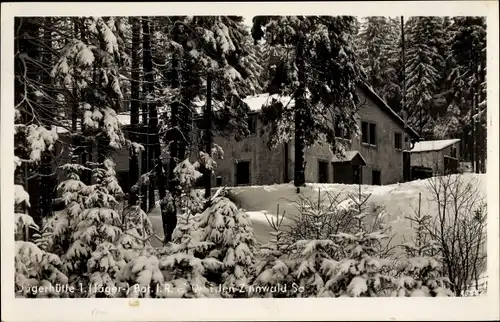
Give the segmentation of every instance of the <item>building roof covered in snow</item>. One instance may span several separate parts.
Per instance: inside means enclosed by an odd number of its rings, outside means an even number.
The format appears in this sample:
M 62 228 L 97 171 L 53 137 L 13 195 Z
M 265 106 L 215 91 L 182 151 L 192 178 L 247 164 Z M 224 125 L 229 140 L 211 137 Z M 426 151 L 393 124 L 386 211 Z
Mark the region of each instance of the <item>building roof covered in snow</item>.
M 366 165 L 366 162 L 359 151 L 353 150 L 349 151 L 345 151 L 345 157 L 341 157 L 336 155 L 334 156 L 332 162 L 349 162 L 355 159 L 355 158 L 358 159 L 361 164 Z
M 460 139 L 450 139 L 446 140 L 440 140 L 422 141 L 416 142 L 414 146 L 410 151 L 411 153 L 420 152 L 439 151 L 451 145 L 460 141 Z

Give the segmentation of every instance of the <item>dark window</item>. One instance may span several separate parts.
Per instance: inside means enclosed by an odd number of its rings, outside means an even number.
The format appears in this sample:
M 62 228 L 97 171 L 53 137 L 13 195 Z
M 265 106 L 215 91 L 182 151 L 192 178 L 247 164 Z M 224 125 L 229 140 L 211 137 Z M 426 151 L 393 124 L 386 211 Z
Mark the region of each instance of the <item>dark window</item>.
M 376 135 L 376 124 L 367 122 L 362 122 L 362 141 L 363 143 L 367 143 L 372 145 L 376 145 L 377 144 Z
M 200 176 L 196 181 L 195 179 L 194 186 L 196 188 L 203 188 L 205 185 L 205 178 L 204 176 Z
M 377 144 L 376 139 L 376 125 L 372 123 L 369 124 L 370 130 L 369 136 L 369 141 L 371 145 L 375 145 Z
M 328 183 L 329 179 L 329 170 L 328 172 L 329 163 L 324 161 L 318 161 L 318 179 L 319 183 Z
M 381 185 L 381 172 L 377 170 L 372 170 L 372 185 Z
M 368 127 L 368 123 L 366 122 L 362 122 L 362 142 L 365 143 L 369 143 Z
M 458 160 L 454 158 L 449 158 L 451 157 L 444 156 L 444 160 L 445 174 L 450 174 L 457 173 L 458 167 Z
M 216 179 L 216 186 L 222 186 L 222 178 L 221 176 L 217 176 Z
M 401 150 L 402 148 L 402 134 L 400 133 L 395 133 L 394 140 L 394 145 L 395 149 Z
M 250 162 L 248 161 L 240 161 L 236 163 L 236 185 L 245 185 L 250 184 Z
M 255 115 L 249 115 L 247 119 L 248 129 L 251 135 L 256 133 L 257 124 Z

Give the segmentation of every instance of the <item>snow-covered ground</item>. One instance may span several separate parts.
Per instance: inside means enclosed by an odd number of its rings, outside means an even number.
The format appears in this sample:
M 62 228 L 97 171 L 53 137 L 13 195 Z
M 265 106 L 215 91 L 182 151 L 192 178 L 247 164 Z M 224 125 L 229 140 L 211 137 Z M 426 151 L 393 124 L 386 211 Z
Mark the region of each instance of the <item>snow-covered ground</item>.
M 419 193 L 421 193 L 421 212 L 430 214 L 435 213 L 433 206 L 429 201 L 432 197 L 429 187 L 429 179 L 382 186 L 375 186 L 365 185 L 361 186 L 362 192 L 371 194 L 369 201 L 384 207 L 388 214 L 394 230 L 398 236 L 392 241 L 399 242 L 409 228 L 409 223 L 404 217 L 412 214 L 418 206 Z M 285 211 L 288 218 L 292 217 L 297 214 L 297 210 L 291 202 L 299 200 L 294 186 L 290 184 L 279 184 L 281 185 L 263 186 L 239 187 L 231 188 L 241 207 L 250 212 L 252 222 L 263 222 L 267 223 L 264 214 L 275 214 L 278 204 L 280 208 L 280 212 Z M 301 188 L 301 194 L 306 197 L 317 198 L 319 193 L 323 195 L 327 193 L 334 194 L 341 193 L 341 198 L 351 194 L 357 194 L 359 185 L 331 184 L 308 184 L 305 188 Z M 460 175 L 465 182 L 476 181 L 482 194 L 486 197 L 486 175 L 469 173 Z M 264 237 L 265 233 L 256 228 L 256 233 Z M 271 231 L 268 226 L 267 232 Z
M 419 193 L 421 193 L 421 212 L 431 214 L 436 213 L 434 204 L 428 201 L 433 197 L 428 185 L 431 179 L 419 180 L 404 183 L 381 186 L 375 186 L 365 185 L 361 186 L 362 192 L 371 194 L 369 201 L 384 207 L 395 234 L 392 241 L 395 245 L 401 243 L 411 230 L 409 221 L 405 217 L 413 214 L 414 210 L 418 208 Z M 298 212 L 293 203 L 298 200 L 296 189 L 292 184 L 278 184 L 280 185 L 235 187 L 231 189 L 234 198 L 239 206 L 245 210 L 251 219 L 256 238 L 261 244 L 268 242 L 270 238 L 269 234 L 272 230 L 266 217 L 276 216 L 276 212 L 279 204 L 280 215 L 285 210 L 285 218 L 282 224 L 286 226 Z M 331 184 L 307 184 L 307 186 L 301 189 L 301 193 L 304 197 L 317 198 L 319 194 L 323 195 L 327 193 L 334 194 L 340 193 L 345 198 L 349 194 L 357 194 L 359 190 L 359 185 Z M 486 197 L 487 186 L 485 174 L 467 173 L 460 175 L 464 182 L 470 182 L 475 181 L 482 195 Z M 149 214 L 155 231 L 159 236 L 163 236 L 160 211 L 157 207 Z M 487 274 L 485 271 L 481 276 L 479 283 L 479 291 L 485 290 L 487 281 Z M 154 246 L 161 246 L 157 240 L 152 240 Z M 471 286 L 470 290 L 471 294 L 475 294 L 475 287 Z
M 285 226 L 293 216 L 297 215 L 297 210 L 293 204 L 298 198 L 295 187 L 291 184 L 280 184 L 276 185 L 235 187 L 230 189 L 239 206 L 245 210 L 249 215 L 253 225 L 254 231 L 259 242 L 264 243 L 268 241 L 270 237 L 269 233 L 271 229 L 265 216 L 275 216 L 278 205 L 281 213 L 285 210 L 285 219 L 283 223 Z M 418 206 L 419 193 L 422 194 L 421 212 L 430 214 L 435 213 L 432 203 L 428 202 L 432 197 L 429 187 L 429 179 L 403 183 L 381 186 L 361 185 L 362 192 L 371 194 L 369 201 L 384 207 L 389 216 L 388 220 L 392 223 L 393 231 L 397 234 L 393 240 L 394 243 L 402 242 L 405 232 L 411 228 L 405 216 L 411 215 Z M 304 197 L 317 198 L 319 194 L 323 195 L 327 193 L 334 194 L 340 193 L 344 198 L 349 194 L 357 194 L 359 185 L 333 184 L 319 184 L 313 183 L 301 189 L 301 193 Z M 482 194 L 486 197 L 486 174 L 479 174 L 468 173 L 460 175 L 465 182 L 476 181 Z M 149 214 L 156 232 L 162 237 L 160 209 L 155 209 Z

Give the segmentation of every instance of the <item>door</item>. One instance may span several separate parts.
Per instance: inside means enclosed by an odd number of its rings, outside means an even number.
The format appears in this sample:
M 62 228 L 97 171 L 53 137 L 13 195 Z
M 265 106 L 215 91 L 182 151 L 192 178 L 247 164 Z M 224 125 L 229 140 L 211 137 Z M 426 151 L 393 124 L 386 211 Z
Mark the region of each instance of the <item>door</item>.
M 353 165 L 352 168 L 352 182 L 355 184 L 361 184 L 361 166 L 355 165 Z
M 404 182 L 411 180 L 410 175 L 411 175 L 410 154 L 410 153 L 405 151 L 404 153 L 403 151 L 403 178 Z
M 328 171 L 329 163 L 324 161 L 318 161 L 318 182 L 321 183 L 328 183 L 329 181 L 329 175 Z
M 334 183 L 338 183 L 351 184 L 352 182 L 352 168 L 350 163 L 348 162 L 337 162 L 333 163 L 333 181 Z
M 373 170 L 372 173 L 372 185 L 381 185 L 381 171 L 375 170 Z
M 236 185 L 246 185 L 250 184 L 250 162 L 248 161 L 240 161 L 236 163 Z

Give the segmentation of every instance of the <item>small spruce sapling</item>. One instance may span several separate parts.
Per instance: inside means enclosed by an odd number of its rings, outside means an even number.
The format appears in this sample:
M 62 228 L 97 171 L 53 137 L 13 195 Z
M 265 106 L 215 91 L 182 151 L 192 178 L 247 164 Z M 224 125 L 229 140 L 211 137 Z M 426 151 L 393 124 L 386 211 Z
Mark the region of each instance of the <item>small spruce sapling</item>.
M 198 162 L 192 163 L 187 159 L 177 165 L 174 171 L 180 194 L 177 201 L 180 212 L 177 225 L 172 234 L 173 241 L 164 250 L 165 254 L 161 258 L 159 266 L 167 280 L 157 297 L 168 297 L 189 298 L 218 296 L 210 290 L 213 286 L 205 277 L 207 270 L 220 270 L 223 263 L 216 259 L 207 257 L 210 248 L 214 245 L 210 242 L 200 240 L 203 234 L 199 222 L 200 217 L 199 213 L 202 209 L 204 202 L 203 196 L 193 189 L 196 181 L 202 176 L 198 170 L 199 166 Z
M 113 161 L 105 159 L 103 164 L 93 169 L 94 178 L 96 183 L 88 186 L 81 182 L 75 172 L 82 166 L 69 164 L 65 165 L 66 170 L 70 170 L 69 178 L 59 185 L 67 205 L 66 210 L 68 226 L 68 232 L 70 236 L 70 244 L 63 256 L 65 267 L 70 275 L 70 282 L 82 286 L 85 290 L 91 284 L 97 286 L 115 286 L 115 278 L 121 267 L 115 255 L 116 243 L 122 234 L 121 225 L 121 217 L 118 210 L 119 204 L 115 197 L 123 192 L 117 182 Z M 96 294 L 91 291 L 85 295 L 91 297 L 98 296 L 103 296 L 103 294 Z
M 409 242 L 405 242 L 401 245 L 405 253 L 407 258 L 398 263 L 400 272 L 396 290 L 393 291 L 393 295 L 400 296 L 424 297 L 435 296 L 453 296 L 453 292 L 449 289 L 450 282 L 447 277 L 442 276 L 442 268 L 438 244 L 429 233 L 428 229 L 431 224 L 431 217 L 426 214 L 422 214 L 421 199 L 421 194 L 419 193 L 418 209 L 414 210 L 413 216 L 405 217 L 411 222 L 414 234 Z
M 56 285 L 64 286 L 68 284 L 68 279 L 63 269 L 61 259 L 55 254 L 46 251 L 42 249 L 35 243 L 29 240 L 29 229 L 39 230 L 39 228 L 34 222 L 32 217 L 24 213 L 15 213 L 15 257 L 14 261 L 15 267 L 15 288 L 16 296 L 23 297 L 65 297 L 69 295 L 66 292 L 56 291 L 54 287 Z M 30 207 L 29 196 L 21 185 L 15 185 L 15 209 Z M 46 292 L 37 292 L 38 289 L 46 290 Z M 19 162 L 18 166 L 22 165 Z
M 261 247 L 256 257 L 255 268 L 255 278 L 252 282 L 252 289 L 255 293 L 254 296 L 272 297 L 295 297 L 293 285 L 295 280 L 292 273 L 295 262 L 289 258 L 289 242 L 288 237 L 282 229 L 283 222 L 285 217 L 285 212 L 280 213 L 278 204 L 276 217 L 271 217 L 265 216 L 272 230 L 269 234 L 273 237 L 268 244 Z
M 235 296 L 236 297 L 245 297 L 249 295 L 248 286 L 253 275 L 254 256 L 256 249 L 256 242 L 253 230 L 248 215 L 240 209 L 225 196 L 219 196 L 212 200 L 211 206 L 204 211 L 200 217 L 200 226 L 203 231 L 201 240 L 212 243 L 208 257 L 216 259 L 223 263 L 222 270 L 210 270 L 208 277 L 209 280 L 227 289 L 235 289 L 239 291 L 234 294 L 228 294 L 223 292 L 221 295 L 225 297 Z

